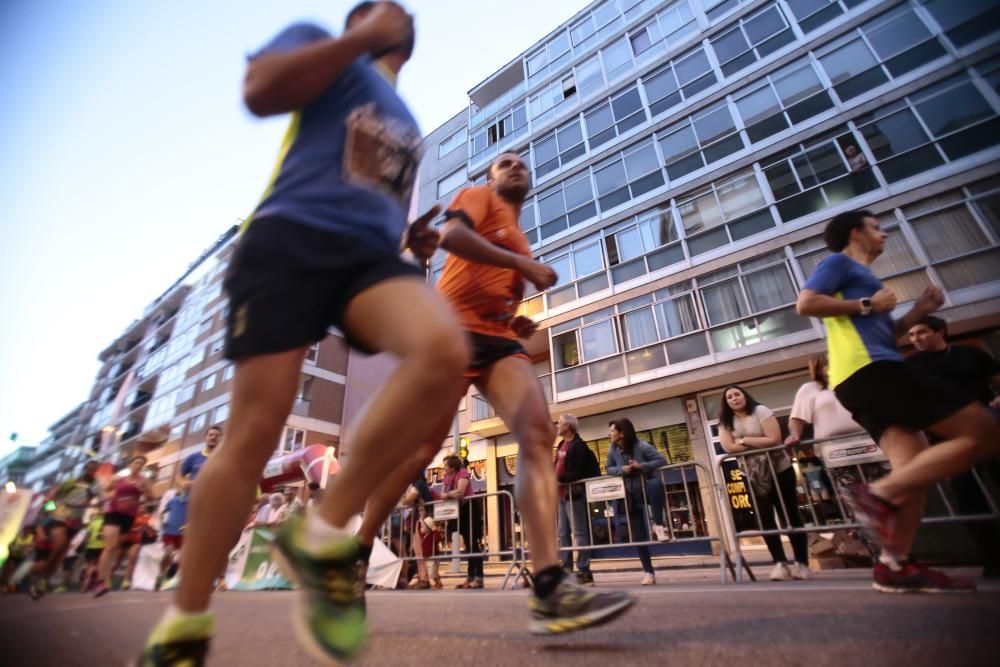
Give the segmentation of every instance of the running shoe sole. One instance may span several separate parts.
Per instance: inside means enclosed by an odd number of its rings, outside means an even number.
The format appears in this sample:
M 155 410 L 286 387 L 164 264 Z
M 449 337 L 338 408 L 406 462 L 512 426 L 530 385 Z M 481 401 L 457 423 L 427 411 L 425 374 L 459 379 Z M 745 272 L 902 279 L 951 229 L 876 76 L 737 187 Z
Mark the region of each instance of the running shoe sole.
M 630 608 L 636 601 L 634 597 L 628 596 L 618 603 L 580 616 L 559 618 L 541 619 L 530 619 L 529 630 L 532 634 L 541 635 L 556 635 L 596 627 L 614 620 Z
M 320 664 L 334 667 L 350 662 L 349 658 L 336 659 L 328 654 L 316 640 L 308 624 L 308 617 L 309 603 L 305 589 L 295 569 L 282 551 L 276 544 L 272 544 L 271 550 L 272 558 L 282 573 L 297 589 L 296 601 L 292 614 L 293 628 L 300 645 Z M 355 655 L 361 652 L 362 648 L 357 651 Z

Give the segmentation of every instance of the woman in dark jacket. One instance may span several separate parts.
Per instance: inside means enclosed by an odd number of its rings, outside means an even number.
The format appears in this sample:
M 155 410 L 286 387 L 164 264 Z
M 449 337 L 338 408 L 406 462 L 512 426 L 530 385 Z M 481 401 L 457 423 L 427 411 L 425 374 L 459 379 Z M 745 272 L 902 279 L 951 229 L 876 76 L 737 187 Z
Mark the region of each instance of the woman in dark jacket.
M 644 542 L 650 539 L 647 521 L 645 490 L 646 476 L 653 474 L 656 469 L 666 464 L 663 456 L 650 444 L 637 438 L 633 424 L 627 419 L 618 419 L 609 422 L 609 437 L 612 443 L 607 456 L 606 467 L 607 475 L 623 476 L 625 484 L 628 520 L 631 531 L 632 542 Z M 653 568 L 650 552 L 648 546 L 637 546 L 637 551 L 644 573 L 641 585 L 655 585 L 655 572 Z

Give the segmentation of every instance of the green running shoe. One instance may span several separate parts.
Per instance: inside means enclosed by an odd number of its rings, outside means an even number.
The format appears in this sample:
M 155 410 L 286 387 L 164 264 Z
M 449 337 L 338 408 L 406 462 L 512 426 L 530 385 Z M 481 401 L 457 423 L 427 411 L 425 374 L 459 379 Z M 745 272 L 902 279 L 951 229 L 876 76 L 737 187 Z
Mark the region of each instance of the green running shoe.
M 333 540 L 319 553 L 307 552 L 303 543 L 304 519 L 294 516 L 282 525 L 273 543 L 274 560 L 287 578 L 299 587 L 298 604 L 294 614 L 296 632 L 301 643 L 322 664 L 335 665 L 342 661 L 351 659 L 362 648 L 366 635 L 366 620 L 363 579 L 359 579 L 359 542 L 354 536 Z
M 535 634 L 560 634 L 584 629 L 607 623 L 622 614 L 635 603 L 635 598 L 627 593 L 619 592 L 597 592 L 588 590 L 571 578 L 565 576 L 555 590 L 543 600 L 532 594 L 529 604 L 531 613 L 530 631 Z
M 134 667 L 202 667 L 205 663 L 210 640 L 214 632 L 215 619 L 211 613 L 178 617 L 165 621 L 161 621 L 152 631 L 142 654 L 136 662 Z

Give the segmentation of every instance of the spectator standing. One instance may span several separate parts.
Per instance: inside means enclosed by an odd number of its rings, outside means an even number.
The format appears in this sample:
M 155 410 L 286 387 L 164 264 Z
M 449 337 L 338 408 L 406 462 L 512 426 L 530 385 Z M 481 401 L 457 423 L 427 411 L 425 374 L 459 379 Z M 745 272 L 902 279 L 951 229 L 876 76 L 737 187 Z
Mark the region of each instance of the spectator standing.
M 470 556 L 474 553 L 479 553 L 479 544 L 482 534 L 482 517 L 478 507 L 472 500 L 462 501 L 472 495 L 471 479 L 469 473 L 463 466 L 462 459 L 454 454 L 445 459 L 445 471 L 443 499 L 459 499 L 459 531 L 463 538 L 469 556 L 467 567 L 467 580 L 456 587 L 463 589 L 483 589 L 484 575 L 482 556 Z
M 588 506 L 585 487 L 577 481 L 600 476 L 600 467 L 595 455 L 578 434 L 578 420 L 573 414 L 560 415 L 557 425 L 557 434 L 561 439 L 557 447 L 555 470 L 559 484 L 558 525 L 560 547 L 587 546 L 591 544 Z M 578 581 L 583 584 L 594 584 L 594 579 L 590 567 L 590 550 L 582 549 L 576 553 Z M 564 551 L 562 556 L 563 566 L 569 572 L 573 571 L 573 551 Z
M 802 527 L 803 523 L 799 514 L 795 472 L 789 455 L 784 450 L 744 458 L 762 530 L 777 529 L 775 514 L 784 504 L 784 514 L 790 527 Z M 771 410 L 757 402 L 741 387 L 733 385 L 724 390 L 719 419 L 720 442 L 727 452 L 736 453 L 779 446 L 781 442 L 781 429 Z M 794 553 L 794 562 L 787 562 L 780 536 L 768 535 L 763 537 L 775 564 L 769 576 L 772 581 L 811 578 L 811 572 L 808 567 L 808 539 L 804 533 L 793 533 L 789 537 Z M 765 457 L 770 457 L 770 467 Z
M 625 418 L 609 421 L 609 436 L 611 443 L 606 462 L 606 474 L 624 477 L 626 496 L 625 504 L 632 540 L 636 542 L 645 542 L 649 540 L 648 517 L 646 506 L 646 477 L 665 464 L 665 458 L 649 443 L 638 439 L 631 421 Z M 656 585 L 655 574 L 648 546 L 637 546 L 637 551 L 644 573 L 641 585 Z

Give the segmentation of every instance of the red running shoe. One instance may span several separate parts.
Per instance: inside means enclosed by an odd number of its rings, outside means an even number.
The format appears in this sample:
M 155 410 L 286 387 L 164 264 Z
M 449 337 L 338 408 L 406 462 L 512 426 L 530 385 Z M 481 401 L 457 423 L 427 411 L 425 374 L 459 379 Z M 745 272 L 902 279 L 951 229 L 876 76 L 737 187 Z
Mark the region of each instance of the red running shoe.
M 848 487 L 846 499 L 857 519 L 872 539 L 884 549 L 890 552 L 896 552 L 895 536 L 896 528 L 896 519 L 898 510 L 896 506 L 871 492 L 869 485 L 860 483 Z
M 902 563 L 899 570 L 893 570 L 881 562 L 876 562 L 873 571 L 874 580 L 873 587 L 877 591 L 885 593 L 923 593 L 929 582 L 923 573 L 914 565 L 910 563 Z
M 920 571 L 927 582 L 921 592 L 930 593 L 972 593 L 976 592 L 976 587 L 975 583 L 967 579 L 951 577 L 940 571 L 928 567 L 922 564 L 914 563 L 913 567 Z

